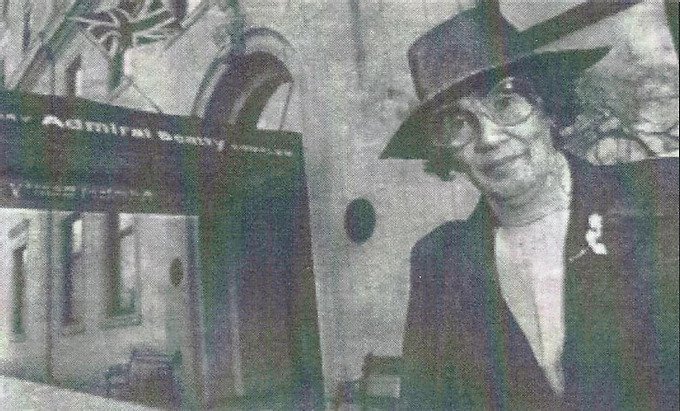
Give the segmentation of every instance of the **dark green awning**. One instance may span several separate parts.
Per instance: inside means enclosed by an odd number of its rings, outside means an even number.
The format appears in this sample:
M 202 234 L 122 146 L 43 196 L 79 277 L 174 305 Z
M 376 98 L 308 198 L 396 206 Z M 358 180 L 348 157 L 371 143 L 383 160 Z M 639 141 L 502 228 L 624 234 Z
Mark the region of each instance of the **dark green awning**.
M 229 193 L 244 193 L 262 186 L 279 187 L 291 184 L 290 178 L 301 173 L 302 148 L 300 134 L 260 130 L 239 133 L 213 122 L 194 117 L 166 115 L 133 110 L 77 98 L 67 98 L 0 91 L 0 207 L 78 210 L 86 211 L 109 210 L 166 213 L 194 213 L 206 196 L 211 198 Z M 286 180 L 275 183 L 277 177 Z

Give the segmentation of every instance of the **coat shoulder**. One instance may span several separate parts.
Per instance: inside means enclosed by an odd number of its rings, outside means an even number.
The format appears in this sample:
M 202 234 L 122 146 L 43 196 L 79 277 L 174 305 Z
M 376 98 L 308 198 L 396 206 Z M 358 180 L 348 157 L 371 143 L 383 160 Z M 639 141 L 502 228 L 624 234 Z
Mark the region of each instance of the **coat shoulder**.
M 573 178 L 575 183 L 575 195 L 590 204 L 588 208 L 630 216 L 677 216 L 678 210 L 678 184 L 679 180 L 678 175 L 679 165 L 678 158 L 656 158 L 635 162 L 602 166 L 594 166 L 583 162 L 571 161 Z
M 460 264 L 464 257 L 466 250 L 467 237 L 474 235 L 475 228 L 469 220 L 450 221 L 439 226 L 418 241 L 411 250 L 411 274 L 410 279 L 412 292 L 422 291 L 426 293 L 439 293 L 442 285 L 451 281 L 458 281 L 462 274 L 466 276 L 470 274 L 460 269 Z
M 465 221 L 449 221 L 435 228 L 415 243 L 411 251 L 411 259 L 412 265 L 417 262 L 431 260 L 435 258 L 441 257 L 444 249 L 451 247 L 453 238 L 455 237 L 455 233 L 464 229 Z

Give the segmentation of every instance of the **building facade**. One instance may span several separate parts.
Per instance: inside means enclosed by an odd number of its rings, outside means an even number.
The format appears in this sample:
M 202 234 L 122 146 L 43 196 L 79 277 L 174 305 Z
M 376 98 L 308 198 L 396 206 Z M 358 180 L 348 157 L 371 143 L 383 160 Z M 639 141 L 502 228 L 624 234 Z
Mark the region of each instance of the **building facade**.
M 302 137 L 308 201 L 314 313 L 325 392 L 329 399 L 344 382 L 359 379 L 366 355 L 399 356 L 409 290 L 410 251 L 417 240 L 444 221 L 466 218 L 477 202 L 477 191 L 462 175 L 445 182 L 423 173 L 420 161 L 377 160 L 385 144 L 417 102 L 406 57 L 407 48 L 422 33 L 474 3 L 470 0 L 342 0 L 166 0 L 162 4 L 175 15 L 179 27 L 159 41 L 130 43 L 116 56 L 75 18 L 120 6 L 116 0 L 3 1 L 0 28 L 0 61 L 4 88 L 32 93 L 72 96 L 148 111 L 196 117 L 241 128 L 297 133 Z M 199 391 L 212 398 L 243 395 L 258 382 L 251 370 L 286 361 L 262 354 L 291 348 L 279 339 L 288 331 L 276 328 L 288 299 L 277 299 L 256 281 L 218 285 L 201 277 L 201 229 L 196 217 L 132 214 L 75 213 L 3 209 L 0 248 L 3 322 L 0 334 L 0 368 L 2 372 L 80 387 L 99 379 L 110 366 L 125 361 L 133 347 L 147 345 L 166 351 L 179 341 L 184 369 Z M 602 88 L 589 99 L 609 111 L 581 117 L 598 137 L 573 143 L 577 153 L 595 162 L 629 161 L 652 155 L 677 155 L 677 120 L 669 138 L 630 138 L 629 127 L 655 120 L 643 116 L 649 106 L 668 100 L 677 110 L 678 66 L 661 3 L 645 2 L 547 44 L 545 48 L 612 46 L 609 56 L 590 74 L 590 81 Z M 562 13 L 579 1 L 542 3 L 527 14 L 525 3 L 501 2 L 503 13 L 519 28 L 526 29 Z M 361 234 L 354 235 L 352 215 L 367 215 Z M 272 303 L 249 310 L 241 305 L 248 297 Z M 188 325 L 178 336 L 169 331 L 177 318 Z M 272 337 L 260 350 L 252 348 L 265 337 Z M 242 336 L 246 344 L 235 344 L 234 335 Z M 239 320 L 236 314 L 258 313 Z M 261 267 L 258 272 L 278 273 Z

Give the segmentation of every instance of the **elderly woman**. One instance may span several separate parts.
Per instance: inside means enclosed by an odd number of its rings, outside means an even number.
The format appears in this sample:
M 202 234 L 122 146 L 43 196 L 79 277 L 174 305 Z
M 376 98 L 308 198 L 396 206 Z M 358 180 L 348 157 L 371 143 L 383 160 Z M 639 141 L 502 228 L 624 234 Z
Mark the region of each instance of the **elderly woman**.
M 573 80 L 605 54 L 606 49 L 536 53 L 500 15 L 490 16 L 479 7 L 462 13 L 425 34 L 409 49 L 412 72 L 422 103 L 419 110 L 390 142 L 382 157 L 428 158 L 428 169 L 446 179 L 452 170 L 465 172 L 482 194 L 482 200 L 468 220 L 443 224 L 418 242 L 412 250 L 411 290 L 403 352 L 405 364 L 402 392 L 405 409 L 591 409 L 595 408 L 678 409 L 678 159 L 663 159 L 609 167 L 595 167 L 558 151 L 557 130 L 574 119 Z M 413 124 L 430 124 L 426 133 Z

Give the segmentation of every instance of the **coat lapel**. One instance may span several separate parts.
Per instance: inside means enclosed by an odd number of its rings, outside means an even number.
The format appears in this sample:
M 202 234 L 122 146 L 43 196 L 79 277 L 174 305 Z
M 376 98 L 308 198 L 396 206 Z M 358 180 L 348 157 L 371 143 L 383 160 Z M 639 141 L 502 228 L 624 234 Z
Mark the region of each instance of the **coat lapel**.
M 461 334 L 466 336 L 466 346 L 473 347 L 474 352 L 465 354 L 479 363 L 474 367 L 482 371 L 476 379 L 467 382 L 483 386 L 484 408 L 499 409 L 545 409 L 559 407 L 560 403 L 550 387 L 549 383 L 533 354 L 528 341 L 510 312 L 501 294 L 495 265 L 494 234 L 496 223 L 486 203 L 481 201 L 470 218 L 451 232 L 453 239 L 444 255 L 446 293 L 451 296 L 447 303 L 447 328 L 449 333 L 444 339 L 449 352 L 454 354 L 462 352 L 452 340 L 459 339 Z M 454 358 L 452 363 L 459 363 L 466 359 Z

